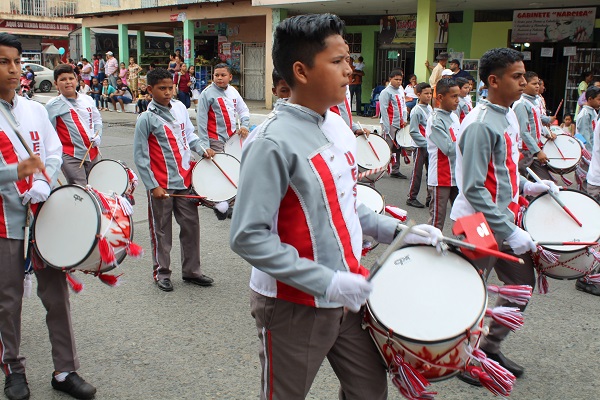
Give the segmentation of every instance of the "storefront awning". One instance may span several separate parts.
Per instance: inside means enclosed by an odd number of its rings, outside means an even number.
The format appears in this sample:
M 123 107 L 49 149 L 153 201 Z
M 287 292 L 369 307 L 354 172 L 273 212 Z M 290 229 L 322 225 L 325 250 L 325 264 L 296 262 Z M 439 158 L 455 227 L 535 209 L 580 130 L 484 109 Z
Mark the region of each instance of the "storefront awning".
M 55 37 L 68 38 L 70 31 L 52 30 L 18 30 L 7 28 L 0 28 L 0 32 L 13 34 L 19 36 L 36 36 L 51 37 Z

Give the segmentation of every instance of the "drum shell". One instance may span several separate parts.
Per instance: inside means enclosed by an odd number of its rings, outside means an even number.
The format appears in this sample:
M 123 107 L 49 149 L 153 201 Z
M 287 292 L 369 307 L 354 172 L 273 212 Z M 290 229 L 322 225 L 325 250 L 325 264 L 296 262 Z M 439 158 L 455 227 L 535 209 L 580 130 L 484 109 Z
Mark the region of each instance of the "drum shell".
M 577 232 L 581 231 L 586 237 L 575 238 L 565 235 L 552 240 L 557 241 L 572 241 L 576 239 L 583 241 L 600 241 L 600 225 L 597 230 L 595 227 L 600 216 L 600 205 L 590 196 L 585 193 L 570 189 L 563 189 L 559 194 L 571 211 L 579 215 L 584 227 L 578 228 L 570 218 L 557 206 L 552 209 L 541 208 L 545 202 L 555 205 L 548 194 L 542 194 L 534 199 L 526 210 L 521 224 L 523 229 L 530 233 L 533 239 L 539 241 L 548 241 L 551 237 L 540 237 L 538 233 L 547 231 L 552 225 L 554 229 L 553 234 L 565 234 L 566 228 L 561 223 L 567 223 Z M 534 261 L 541 273 L 551 278 L 565 280 L 576 279 L 585 275 L 586 271 L 592 270 L 595 265 L 595 259 L 584 246 L 542 246 L 543 250 L 547 250 L 558 256 L 557 262 L 551 263 L 539 256 L 539 252 L 535 254 Z M 547 216 L 548 220 L 540 220 L 540 215 Z M 591 227 L 590 234 L 583 230 Z M 594 246 L 595 250 L 600 250 L 600 246 Z M 576 199 L 580 197 L 580 200 L 574 201 L 570 196 Z M 541 224 L 538 228 L 536 224 Z
M 465 266 L 468 264 L 473 268 L 473 272 L 468 272 L 472 282 L 477 281 L 477 292 L 481 294 L 483 302 L 480 309 L 478 303 L 474 307 L 476 318 L 471 319 L 460 333 L 450 335 L 446 338 L 437 338 L 433 340 L 426 340 L 404 336 L 392 329 L 377 317 L 378 312 L 373 309 L 372 296 L 367 302 L 363 327 L 368 330 L 386 364 L 390 367 L 395 353 L 400 354 L 404 360 L 420 372 L 426 378 L 432 381 L 448 379 L 466 368 L 466 363 L 469 358 L 468 347 L 476 348 L 483 326 L 483 322 L 488 299 L 483 279 L 471 262 L 463 255 L 453 251 L 447 253 L 460 258 L 460 263 Z M 444 298 L 436 302 L 432 294 L 427 293 L 423 300 L 433 306 L 437 304 L 444 304 Z M 428 252 L 437 252 L 434 248 L 427 246 L 407 246 L 401 250 L 414 248 Z M 439 268 L 445 268 L 443 256 L 439 255 Z M 452 292 L 459 292 L 466 289 L 462 287 L 453 287 Z M 435 320 L 432 312 L 422 317 Z M 375 276 L 372 281 L 376 291 L 378 283 Z M 409 303 L 401 306 L 410 307 Z M 416 285 L 423 282 L 415 282 Z
M 104 273 L 116 268 L 116 265 L 108 265 L 101 261 L 98 243 L 100 234 L 105 234 L 105 237 L 113 248 L 116 260 L 116 264 L 120 264 L 125 258 L 127 254 L 127 246 L 133 238 L 133 221 L 131 217 L 124 214 L 119 204 L 112 198 L 107 195 L 106 199 L 114 212 L 111 214 L 102 214 L 100 211 L 100 206 L 94 196 L 89 193 L 87 189 L 77 185 L 65 185 L 53 190 L 49 198 L 56 192 L 62 189 L 73 187 L 80 189 L 79 193 L 88 195 L 94 203 L 97 213 L 96 220 L 98 224 L 96 231 L 96 235 L 93 239 L 92 243 L 86 256 L 70 265 L 55 265 L 48 261 L 49 254 L 40 248 L 40 241 L 42 238 L 36 235 L 36 227 L 39 222 L 39 218 L 45 207 L 47 207 L 48 201 L 44 203 L 38 208 L 32 228 L 32 233 L 34 248 L 41 259 L 45 264 L 53 268 L 67 271 L 76 270 L 95 274 L 100 273 Z M 69 242 L 64 242 L 65 248 L 60 248 L 56 251 L 68 251 Z

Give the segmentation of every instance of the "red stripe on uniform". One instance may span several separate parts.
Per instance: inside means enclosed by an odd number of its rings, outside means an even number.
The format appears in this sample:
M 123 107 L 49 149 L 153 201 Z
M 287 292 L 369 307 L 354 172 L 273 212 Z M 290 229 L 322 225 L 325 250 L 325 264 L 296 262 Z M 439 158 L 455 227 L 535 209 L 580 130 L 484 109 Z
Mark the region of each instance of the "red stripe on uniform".
M 452 176 L 450 160 L 442 151 L 438 149 L 437 159 L 437 181 L 439 186 L 452 186 Z
M 1 195 L 0 197 L 0 238 L 6 238 L 7 236 L 7 225 L 6 227 L 7 219 L 5 213 L 3 199 Z
M 0 154 L 4 160 L 7 165 L 14 164 L 18 164 L 19 160 L 16 152 L 12 143 L 4 131 L 0 131 Z M 16 188 L 19 194 L 24 194 L 31 186 L 31 179 L 22 179 L 15 182 Z
M 207 130 L 209 139 L 217 140 L 219 139 L 218 135 L 217 130 L 216 116 L 212 107 L 209 107 L 208 113 Z
M 330 111 L 331 111 L 341 116 L 339 108 L 336 104 L 335 106 L 330 107 Z
M 232 129 L 231 123 L 231 119 L 228 112 L 224 99 L 220 96 L 217 100 L 219 104 L 222 113 L 228 136 L 231 137 L 234 133 Z
M 419 130 L 423 137 L 426 137 L 426 130 L 425 126 L 419 124 Z
M 348 115 L 348 124 L 351 129 L 352 129 L 353 122 L 352 119 L 352 114 L 351 107 L 348 101 L 348 100 L 347 96 L 344 101 L 347 115 Z M 360 108 L 360 105 L 357 106 Z
M 388 117 L 390 128 L 390 133 L 392 133 L 391 131 L 393 126 L 393 122 L 394 112 L 393 104 L 391 101 L 388 105 L 387 110 Z
M 74 146 L 72 142 L 68 128 L 64 122 L 61 117 L 56 117 L 56 129 L 59 138 L 63 146 L 63 153 L 74 157 Z
M 505 132 L 504 135 L 505 140 L 506 156 L 506 166 L 508 170 L 510 178 L 512 190 L 512 196 L 514 197 L 518 192 L 519 187 L 517 171 L 517 166 L 514 161 L 512 157 L 511 151 L 512 147 L 512 141 L 508 133 Z
M 168 188 L 168 174 L 166 158 L 163 153 L 163 149 L 154 135 L 150 135 L 148 140 L 149 150 L 150 167 L 155 178 L 159 186 L 163 188 Z
M 402 115 L 403 110 L 402 105 L 402 101 L 399 95 L 395 95 L 395 96 L 397 103 L 399 111 L 399 118 L 401 123 L 403 120 L 403 113 Z
M 83 142 L 85 147 L 85 152 L 90 146 L 91 142 L 86 131 L 82 124 L 78 114 L 74 109 L 70 109 L 70 114 L 73 121 Z M 89 152 L 89 156 L 91 160 L 95 159 L 98 154 L 98 149 L 93 146 Z M 75 146 L 69 134 L 68 138 L 71 146 Z M 58 119 L 63 119 L 60 117 L 56 117 L 58 122 Z
M 177 165 L 178 172 L 184 181 L 185 186 L 188 187 L 191 185 L 191 167 L 188 171 L 183 168 L 182 157 L 180 153 L 177 139 L 171 129 L 167 125 L 163 125 L 164 131 L 165 129 L 165 134 L 168 140 L 169 146 L 172 152 Z M 182 135 L 184 134 L 182 130 Z
M 322 182 L 327 202 L 328 202 L 333 224 L 338 236 L 346 264 L 351 272 L 355 273 L 359 273 L 360 265 L 353 252 L 352 247 L 350 234 L 346 225 L 338 198 L 335 181 L 327 164 L 321 155 L 319 154 L 311 158 L 311 162 L 314 166 Z
M 492 157 L 488 165 L 487 175 L 485 180 L 484 185 L 490 194 L 494 203 L 497 203 L 497 184 L 496 171 Z
M 297 250 L 300 257 L 312 260 L 314 260 L 313 244 L 307 219 L 299 198 L 290 186 L 280 204 L 278 219 L 278 232 L 281 242 L 291 245 Z M 315 307 L 315 301 L 313 296 L 284 283 L 277 281 L 277 297 L 292 302 Z

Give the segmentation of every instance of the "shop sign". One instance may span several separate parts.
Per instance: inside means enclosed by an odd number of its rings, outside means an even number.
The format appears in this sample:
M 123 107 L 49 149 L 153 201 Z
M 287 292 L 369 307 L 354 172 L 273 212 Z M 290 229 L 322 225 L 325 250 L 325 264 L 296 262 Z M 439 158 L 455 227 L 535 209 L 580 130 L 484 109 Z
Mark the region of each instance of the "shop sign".
M 25 21 L 5 20 L 0 20 L 0 28 L 22 29 L 33 30 L 39 30 L 62 31 L 72 31 L 76 29 L 76 26 L 73 24 L 49 23 L 45 22 Z
M 183 41 L 184 47 L 183 53 L 184 57 L 185 60 L 189 60 L 191 57 L 191 50 L 190 52 L 191 44 L 191 40 L 189 39 L 184 39 L 184 43 Z
M 379 44 L 412 43 L 416 42 L 416 14 L 411 14 L 409 15 L 387 16 L 382 17 L 380 22 Z
M 177 14 L 170 14 L 170 21 L 173 22 L 182 22 L 186 20 L 187 18 L 185 11 Z
M 593 33 L 595 21 L 596 7 L 588 8 L 541 9 L 531 10 L 515 10 L 513 14 L 513 23 L 511 40 L 513 43 L 536 42 L 560 42 L 565 43 L 588 42 L 593 41 Z

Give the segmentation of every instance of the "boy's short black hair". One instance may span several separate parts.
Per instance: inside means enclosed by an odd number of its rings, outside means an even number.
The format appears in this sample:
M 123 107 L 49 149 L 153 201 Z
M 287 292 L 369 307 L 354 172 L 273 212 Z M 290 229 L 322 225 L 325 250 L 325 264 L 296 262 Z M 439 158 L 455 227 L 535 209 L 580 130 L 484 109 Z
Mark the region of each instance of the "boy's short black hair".
M 173 80 L 172 76 L 170 72 L 163 68 L 156 68 L 148 72 L 146 76 L 147 86 L 153 86 L 157 84 L 164 79 L 166 79 Z
M 404 70 L 399 69 L 395 69 L 391 71 L 389 75 L 389 78 L 392 78 L 396 76 L 404 76 L 403 71 Z
M 458 87 L 458 85 L 454 79 L 440 79 L 436 85 L 436 94 L 439 95 L 444 95 L 448 93 L 452 87 Z
M 431 88 L 431 86 L 429 83 L 425 82 L 421 82 L 415 86 L 415 92 L 416 94 L 420 94 L 424 89 Z
M 230 66 L 226 63 L 220 63 L 216 65 L 215 64 L 213 71 L 217 70 L 215 69 L 223 68 L 227 69 L 228 73 L 231 74 L 232 74 L 232 71 Z
M 279 82 L 284 80 L 275 68 L 274 67 L 272 74 L 273 87 L 276 87 L 279 83 Z
M 0 33 L 0 46 L 12 47 L 13 48 L 17 49 L 19 55 L 23 54 L 22 53 L 22 47 L 21 43 L 17 37 L 11 34 L 7 33 Z
M 533 78 L 538 77 L 539 77 L 537 73 L 533 71 L 526 71 L 526 73 L 524 75 L 525 78 L 528 84 Z
M 60 75 L 67 73 L 72 74 L 76 76 L 76 74 L 72 65 L 68 64 L 59 64 L 54 70 L 54 80 L 57 81 Z
M 462 89 L 466 84 L 470 84 L 470 80 L 466 78 L 462 77 L 459 77 L 455 79 L 456 83 L 457 83 L 458 87 Z
M 502 75 L 507 67 L 517 62 L 523 62 L 523 57 L 522 53 L 510 48 L 495 48 L 490 50 L 489 50 L 484 54 L 480 60 L 479 73 L 480 78 L 487 86 L 489 76 L 493 74 L 498 75 Z
M 294 62 L 300 62 L 309 67 L 313 67 L 316 54 L 322 52 L 326 46 L 325 42 L 328 37 L 335 35 L 343 36 L 344 23 L 338 16 L 331 14 L 312 14 L 308 15 L 300 15 L 289 18 L 281 22 L 275 30 L 273 43 L 272 56 L 275 67 L 281 76 L 292 89 L 295 85 L 293 67 Z
M 600 88 L 595 86 L 591 86 L 590 88 L 589 86 L 585 93 L 586 97 L 586 101 L 591 100 L 589 99 L 594 99 L 598 96 L 600 95 Z

